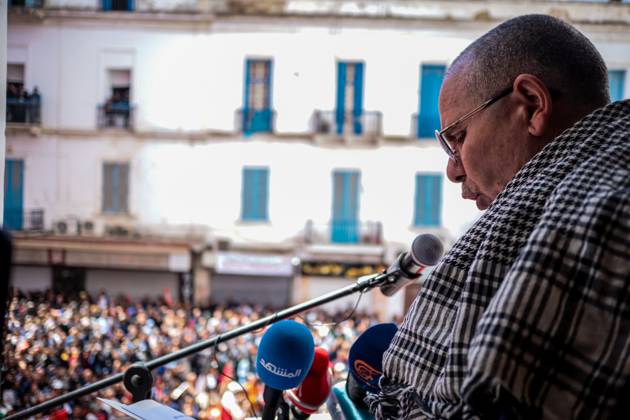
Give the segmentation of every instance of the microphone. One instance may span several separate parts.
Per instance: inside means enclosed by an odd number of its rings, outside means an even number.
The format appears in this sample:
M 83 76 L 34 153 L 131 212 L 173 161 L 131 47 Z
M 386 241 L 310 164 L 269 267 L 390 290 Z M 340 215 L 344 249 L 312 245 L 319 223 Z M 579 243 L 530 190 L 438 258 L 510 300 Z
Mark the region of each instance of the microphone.
M 349 372 L 346 384 L 346 391 L 350 399 L 359 407 L 365 408 L 365 404 L 363 400 L 367 392 L 377 393 L 380 389 L 378 383 L 382 373 L 382 359 L 385 352 L 389 346 L 397 330 L 396 324 L 392 323 L 381 323 L 368 328 L 363 334 L 361 334 L 351 347 L 349 353 Z
M 314 343 L 313 338 L 307 327 L 292 320 L 284 320 L 272 325 L 265 333 L 261 339 L 256 357 L 256 371 L 260 379 L 265 385 L 263 396 L 265 403 L 262 416 L 262 420 L 273 420 L 282 395 L 282 391 L 296 387 L 303 381 L 311 366 L 314 356 Z
M 384 284 L 380 286 L 382 294 L 389 297 L 412 281 L 418 278 L 426 267 L 435 265 L 441 258 L 443 254 L 443 246 L 441 242 L 435 235 L 429 234 L 421 234 L 414 239 L 410 253 L 402 253 L 392 265 L 383 274 L 387 279 Z
M 306 418 L 318 411 L 319 407 L 325 403 L 331 391 L 332 385 L 332 373 L 328 353 L 323 347 L 316 347 L 313 363 L 304 380 L 296 389 L 288 391 L 285 396 L 292 405 L 291 409 L 296 419 L 301 420 Z

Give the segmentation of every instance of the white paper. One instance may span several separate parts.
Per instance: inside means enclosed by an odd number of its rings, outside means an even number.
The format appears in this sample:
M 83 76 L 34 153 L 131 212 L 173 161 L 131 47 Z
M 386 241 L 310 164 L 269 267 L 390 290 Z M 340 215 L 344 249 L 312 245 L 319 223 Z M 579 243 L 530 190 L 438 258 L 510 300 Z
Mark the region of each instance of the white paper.
M 113 400 L 108 400 L 101 398 L 97 398 L 101 401 L 119 411 L 135 419 L 140 420 L 195 420 L 195 419 L 169 407 L 161 404 L 153 400 L 143 400 L 130 405 L 126 405 Z

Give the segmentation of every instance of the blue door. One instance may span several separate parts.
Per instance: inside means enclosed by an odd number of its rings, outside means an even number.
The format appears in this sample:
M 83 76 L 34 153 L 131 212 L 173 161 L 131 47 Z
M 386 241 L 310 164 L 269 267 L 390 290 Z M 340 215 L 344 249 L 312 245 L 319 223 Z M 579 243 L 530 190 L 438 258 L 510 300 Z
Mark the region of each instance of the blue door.
M 271 90 L 271 78 L 272 64 L 271 60 L 260 60 L 246 59 L 244 103 L 242 128 L 244 133 L 249 134 L 259 132 L 272 132 Z
M 415 202 L 414 225 L 420 227 L 437 227 L 441 225 L 442 186 L 442 176 L 438 174 L 417 174 L 416 179 Z
M 344 131 L 344 124 L 351 123 L 353 133 L 359 136 L 362 132 L 362 123 L 361 119 L 363 113 L 364 63 L 356 63 L 338 62 L 337 73 L 337 91 L 335 117 L 336 121 L 337 134 L 342 134 Z
M 610 97 L 611 101 L 618 101 L 623 99 L 624 95 L 624 84 L 626 71 L 622 70 L 609 70 L 608 73 L 609 81 Z
M 4 205 L 4 209 L 3 213 L 4 221 L 4 228 L 8 230 L 21 230 L 23 227 L 23 160 L 5 160 Z
M 434 138 L 434 131 L 440 128 L 440 119 L 438 107 L 438 101 L 440 89 L 443 81 L 446 68 L 444 65 L 422 65 L 421 70 L 420 93 L 420 104 L 419 115 L 417 123 L 417 138 Z
M 331 241 L 335 243 L 359 243 L 359 185 L 360 173 L 357 171 L 335 171 L 333 175 L 333 217 L 331 229 Z

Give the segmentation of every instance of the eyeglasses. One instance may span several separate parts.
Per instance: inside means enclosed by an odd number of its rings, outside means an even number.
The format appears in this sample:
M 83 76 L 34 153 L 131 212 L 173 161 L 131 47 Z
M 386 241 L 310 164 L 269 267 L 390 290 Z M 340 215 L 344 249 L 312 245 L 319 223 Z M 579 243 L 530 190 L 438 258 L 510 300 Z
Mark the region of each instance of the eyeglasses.
M 458 161 L 458 156 L 456 151 L 449 143 L 446 138 L 445 133 L 452 128 L 465 121 L 471 118 L 491 105 L 512 92 L 513 88 L 512 85 L 491 98 L 485 101 L 470 111 L 459 118 L 457 120 L 441 130 L 435 130 L 435 135 L 441 146 L 450 158 L 456 162 Z

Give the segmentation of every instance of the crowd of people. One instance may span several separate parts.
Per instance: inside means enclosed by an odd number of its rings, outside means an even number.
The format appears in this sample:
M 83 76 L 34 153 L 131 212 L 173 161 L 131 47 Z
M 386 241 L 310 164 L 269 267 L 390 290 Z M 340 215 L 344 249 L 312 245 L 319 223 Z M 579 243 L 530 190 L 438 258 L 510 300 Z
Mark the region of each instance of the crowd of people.
M 166 300 L 132 301 L 123 297 L 113 299 L 103 292 L 96 297 L 84 293 L 72 298 L 50 291 L 44 293 L 17 293 L 10 302 L 7 335 L 5 339 L 5 366 L 2 390 L 2 410 L 4 415 L 17 412 L 110 375 L 123 372 L 133 363 L 147 361 L 256 320 L 270 313 L 268 309 L 251 305 L 198 307 L 174 304 Z M 152 398 L 198 419 L 237 419 L 260 414 L 262 407 L 262 386 L 255 373 L 255 360 L 258 343 L 265 331 L 261 330 L 241 336 L 155 370 Z M 313 333 L 316 344 L 328 350 L 337 381 L 346 378 L 348 351 L 355 338 L 377 321 L 375 317 L 364 313 L 353 313 L 349 310 L 334 315 L 318 310 L 307 312 L 294 320 L 307 324 Z M 112 418 L 116 415 L 111 408 L 97 400 L 97 396 L 131 404 L 132 398 L 121 383 L 55 409 L 40 417 L 52 419 L 78 418 L 96 420 Z

